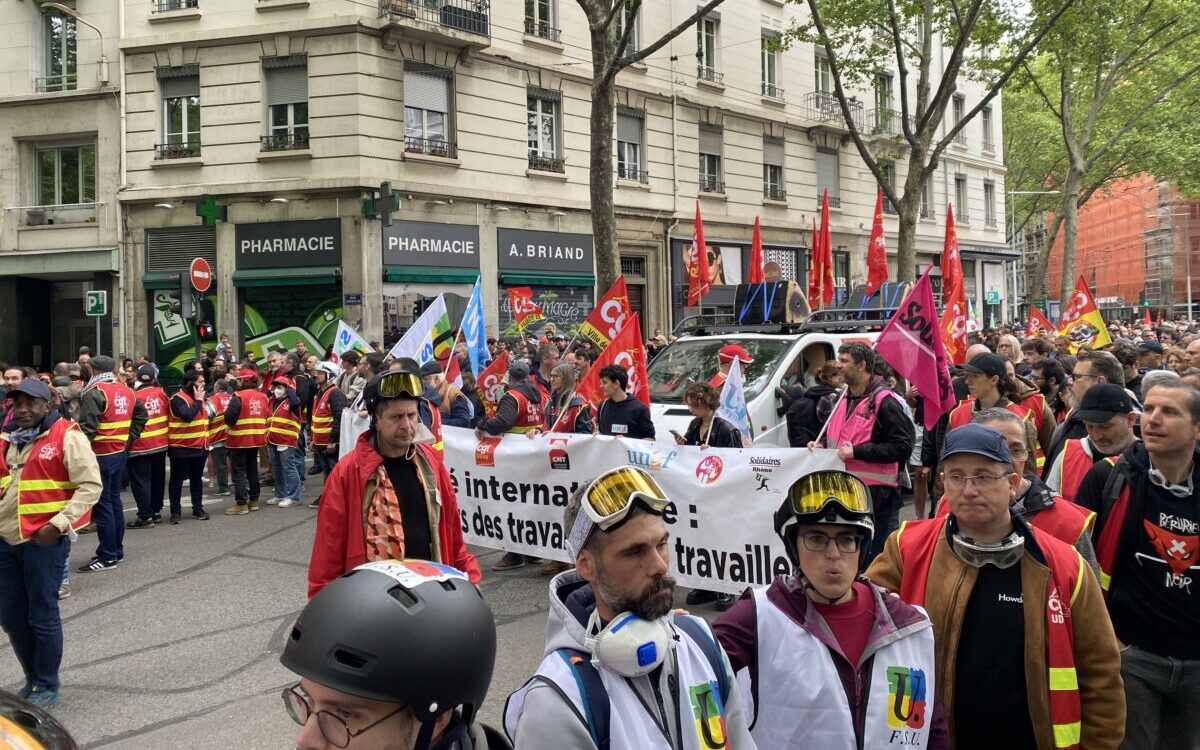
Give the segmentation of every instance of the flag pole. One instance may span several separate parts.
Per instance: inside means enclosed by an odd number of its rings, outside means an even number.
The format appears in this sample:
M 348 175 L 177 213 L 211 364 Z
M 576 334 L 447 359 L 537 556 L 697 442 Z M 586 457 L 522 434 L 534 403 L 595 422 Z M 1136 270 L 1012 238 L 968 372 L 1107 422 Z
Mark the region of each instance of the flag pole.
M 845 398 L 849 391 L 849 385 L 843 387 L 843 391 L 836 402 L 829 416 L 825 421 L 821 430 L 813 442 L 819 443 L 825 434 L 833 415 L 836 411 L 838 407 Z
M 449 368 L 449 363 L 452 357 L 456 357 L 456 347 L 462 335 L 462 327 L 461 322 L 454 339 L 452 343 L 449 355 L 443 368 L 443 378 L 447 375 Z

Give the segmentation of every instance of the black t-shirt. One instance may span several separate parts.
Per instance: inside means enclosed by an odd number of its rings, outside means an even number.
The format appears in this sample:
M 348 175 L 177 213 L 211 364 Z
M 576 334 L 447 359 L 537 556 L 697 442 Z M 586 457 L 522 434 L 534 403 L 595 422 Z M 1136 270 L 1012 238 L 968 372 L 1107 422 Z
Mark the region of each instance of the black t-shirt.
M 400 503 L 405 540 L 404 548 L 406 557 L 427 560 L 432 558 L 432 545 L 428 509 L 426 505 L 424 488 L 418 478 L 414 460 L 402 457 L 392 458 L 385 457 L 383 461 L 387 474 L 393 485 Z
M 985 565 L 980 569 L 965 610 L 957 653 L 953 708 L 957 746 L 974 750 L 1038 750 L 1029 711 L 1025 677 L 1024 633 L 1025 629 L 1022 596 L 1021 567 L 1019 563 L 1002 570 L 993 565 Z
M 630 396 L 619 402 L 606 400 L 600 404 L 598 412 L 598 427 L 600 434 L 639 439 L 655 437 L 655 430 L 648 407 L 635 397 Z

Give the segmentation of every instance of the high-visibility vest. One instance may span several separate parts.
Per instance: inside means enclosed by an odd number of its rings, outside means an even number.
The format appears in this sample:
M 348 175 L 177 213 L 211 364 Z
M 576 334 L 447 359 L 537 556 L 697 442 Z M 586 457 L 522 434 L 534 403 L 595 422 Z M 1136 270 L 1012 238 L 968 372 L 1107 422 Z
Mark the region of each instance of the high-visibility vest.
M 267 396 L 254 388 L 245 388 L 238 391 L 237 395 L 240 403 L 240 412 L 236 424 L 227 425 L 227 447 L 231 449 L 260 448 L 264 447 L 268 441 L 267 435 L 269 414 L 271 410 Z
M 133 391 L 123 384 L 112 382 L 103 382 L 95 385 L 105 396 L 106 404 L 104 412 L 100 415 L 95 435 L 92 439 L 93 452 L 98 456 L 112 455 L 125 451 L 128 445 L 133 412 L 136 399 Z
M 1095 463 L 1092 455 L 1089 451 L 1090 443 L 1085 448 L 1084 439 L 1070 439 L 1066 441 L 1056 460 L 1059 464 L 1060 478 L 1060 493 L 1064 497 L 1073 501 L 1080 486 L 1085 476 Z
M 29 539 L 63 509 L 74 494 L 77 487 L 72 481 L 64 461 L 65 436 L 68 431 L 81 429 L 75 422 L 62 418 L 53 423 L 47 432 L 37 437 L 24 465 L 18 483 L 17 512 L 21 539 Z M 9 444 L 7 439 L 0 438 L 0 493 L 5 492 L 12 481 L 12 476 L 6 460 Z M 77 530 L 88 524 L 91 518 L 91 508 L 71 525 Z
M 227 439 L 227 432 L 224 413 L 230 399 L 230 394 L 226 392 L 215 392 L 208 400 L 212 410 L 207 433 L 207 447 L 211 448 L 226 443 Z
M 195 417 L 190 421 L 186 422 L 177 417 L 173 412 L 169 412 L 168 425 L 168 442 L 170 448 L 192 448 L 202 450 L 206 449 L 206 443 L 208 427 L 208 417 L 204 408 L 200 408 Z M 178 391 L 171 398 L 176 399 L 181 399 L 189 409 L 197 403 L 192 396 L 182 391 Z
M 130 448 L 130 455 L 144 454 L 162 450 L 168 447 L 168 399 L 162 387 L 151 386 L 134 391 L 135 397 L 147 411 L 148 419 L 138 438 L 134 440 Z
M 1123 482 L 1120 491 L 1108 513 L 1095 543 L 1095 550 L 1099 568 L 1099 581 L 1106 598 L 1110 591 L 1120 544 L 1120 538 L 1130 506 L 1131 496 L 1131 488 L 1128 482 Z M 1103 459 L 1115 468 L 1120 456 L 1110 456 Z M 1108 502 L 1105 497 L 1101 502 Z
M 1009 402 L 1002 407 L 1021 418 L 1035 425 L 1033 442 L 1034 448 L 1035 465 L 1039 474 L 1045 462 L 1045 453 L 1037 437 L 1037 432 L 1032 410 L 1027 407 L 1012 402 L 1005 397 L 1005 400 Z M 976 400 L 974 396 L 970 396 L 959 404 L 950 414 L 949 421 L 949 430 L 969 424 L 975 413 Z
M 1053 504 L 1030 515 L 1023 516 L 1031 525 L 1074 547 L 1085 534 L 1091 534 L 1096 518 L 1095 513 L 1055 494 L 1052 498 Z M 949 503 L 942 497 L 937 506 L 936 516 L 941 517 L 949 514 Z
M 328 401 L 336 387 L 328 387 L 319 396 L 313 408 L 311 425 L 313 444 L 317 446 L 326 446 L 330 444 L 334 417 Z
M 509 428 L 506 432 L 525 434 L 544 427 L 544 415 L 542 403 L 532 401 L 519 391 L 513 389 L 506 392 L 517 401 L 517 418 L 513 426 Z
M 1040 435 L 1044 423 L 1046 403 L 1043 394 L 1037 392 L 1030 395 L 1017 404 L 1029 410 L 1029 415 L 1035 429 L 1035 436 Z M 1045 464 L 1045 446 L 1041 446 L 1039 441 L 1035 440 L 1035 462 L 1039 475 Z
M 844 396 L 838 403 L 829 419 L 827 433 L 829 445 L 837 447 L 848 442 L 854 445 L 870 442 L 878 411 L 885 398 L 897 396 L 887 388 L 882 387 L 859 400 L 851 413 L 848 401 Z M 868 485 L 896 487 L 899 468 L 899 463 L 872 463 L 854 459 L 845 462 L 846 471 L 852 473 Z
M 301 423 L 297 411 L 293 411 L 289 402 L 285 396 L 275 407 L 271 415 L 268 426 L 268 441 L 271 445 L 291 447 L 296 447 L 301 429 Z
M 1049 704 L 1055 747 L 1061 750 L 1078 750 L 1081 736 L 1081 707 L 1073 648 L 1073 629 L 1071 607 L 1078 594 L 1086 572 L 1083 559 L 1074 548 L 1034 529 L 1032 535 L 1042 552 L 1051 573 L 1047 594 L 1046 617 Z M 924 607 L 926 587 L 935 548 L 946 539 L 945 518 L 904 522 L 896 535 L 904 572 L 899 594 L 905 602 Z

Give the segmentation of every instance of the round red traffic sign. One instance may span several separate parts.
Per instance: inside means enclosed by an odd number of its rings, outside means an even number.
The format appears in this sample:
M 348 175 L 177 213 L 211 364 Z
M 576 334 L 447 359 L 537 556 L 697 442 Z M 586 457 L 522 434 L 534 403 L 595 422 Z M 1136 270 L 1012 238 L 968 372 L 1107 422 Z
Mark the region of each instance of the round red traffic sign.
M 210 289 L 212 282 L 212 274 L 210 266 L 206 259 L 198 257 L 193 259 L 190 265 L 190 279 L 192 286 L 197 293 L 205 293 Z

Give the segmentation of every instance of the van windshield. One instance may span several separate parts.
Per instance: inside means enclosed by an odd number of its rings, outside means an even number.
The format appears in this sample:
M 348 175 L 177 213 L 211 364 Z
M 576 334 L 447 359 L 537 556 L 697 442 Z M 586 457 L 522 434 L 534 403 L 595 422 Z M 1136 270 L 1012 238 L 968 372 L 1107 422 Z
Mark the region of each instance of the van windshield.
M 753 400 L 764 389 L 793 342 L 781 339 L 735 339 L 704 338 L 677 341 L 658 354 L 649 365 L 647 372 L 651 401 L 662 403 L 682 403 L 684 391 L 692 382 L 707 382 L 718 372 L 718 350 L 730 342 L 744 346 L 754 360 L 745 370 L 745 392 L 747 401 Z

